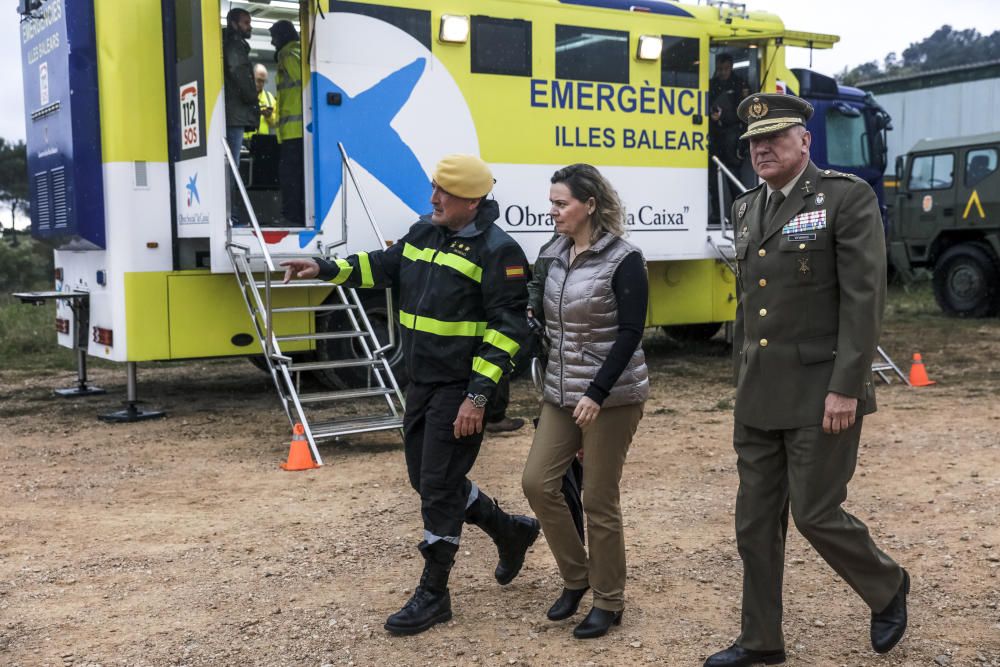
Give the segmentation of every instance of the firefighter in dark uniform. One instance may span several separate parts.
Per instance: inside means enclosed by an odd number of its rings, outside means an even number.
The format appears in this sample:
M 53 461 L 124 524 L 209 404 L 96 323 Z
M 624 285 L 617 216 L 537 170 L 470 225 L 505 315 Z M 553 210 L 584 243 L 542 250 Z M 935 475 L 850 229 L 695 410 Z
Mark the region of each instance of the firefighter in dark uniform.
M 528 267 L 522 249 L 494 223 L 500 213 L 496 200 L 485 199 L 495 183 L 487 165 L 476 156 L 453 154 L 440 160 L 433 175 L 432 213 L 421 217 L 400 240 L 387 249 L 334 260 L 292 260 L 281 263 L 287 268 L 286 279 L 318 277 L 339 285 L 383 288 L 397 285 L 400 291 L 399 321 L 403 329 L 401 340 L 411 383 L 407 389 L 404 422 L 405 455 L 410 483 L 420 496 L 424 535 L 419 547 L 425 562 L 423 574 L 410 600 L 386 621 L 385 628 L 395 634 L 416 634 L 452 617 L 448 580 L 458 547 L 464 521 L 481 527 L 496 544 L 500 558 L 494 577 L 504 586 L 521 570 L 527 550 L 539 536 L 539 523 L 533 518 L 507 514 L 466 476 L 476 460 L 483 437 L 484 414 L 504 373 L 512 369 L 512 360 L 529 333 L 526 320 Z
M 743 159 L 740 154 L 740 137 L 743 127 L 736 112 L 739 103 L 748 91 L 748 86 L 745 80 L 733 72 L 734 64 L 732 54 L 720 53 L 716 58 L 716 69 L 709 83 L 709 97 L 710 111 L 708 131 L 710 155 L 716 156 L 735 177 L 739 178 Z M 717 170 L 716 162 L 709 160 L 709 191 L 712 222 L 717 224 L 720 218 Z M 726 205 L 732 200 L 732 185 L 728 178 L 723 177 L 723 185 Z
M 871 364 L 879 336 L 885 300 L 886 256 L 879 206 L 870 186 L 854 176 L 817 168 L 809 159 L 810 134 L 804 127 L 813 110 L 809 103 L 792 95 L 760 94 L 743 99 L 737 113 L 747 123 L 753 169 L 766 182 L 737 198 L 732 207 L 736 241 L 738 305 L 735 324 L 734 357 L 736 383 L 734 439 L 740 483 L 735 514 L 737 545 L 744 565 L 742 631 L 733 646 L 708 658 L 705 667 L 726 667 L 785 662 L 782 628 L 782 573 L 789 508 L 797 529 L 871 609 L 871 645 L 879 653 L 887 652 L 904 636 L 909 578 L 907 572 L 875 545 L 864 523 L 841 508 L 856 466 L 863 416 L 876 410 Z

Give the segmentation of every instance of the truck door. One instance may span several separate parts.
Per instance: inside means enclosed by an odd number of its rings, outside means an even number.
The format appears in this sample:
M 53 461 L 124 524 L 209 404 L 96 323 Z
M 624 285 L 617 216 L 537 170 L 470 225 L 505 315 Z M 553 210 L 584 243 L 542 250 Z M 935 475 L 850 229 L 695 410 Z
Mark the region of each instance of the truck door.
M 963 152 L 962 165 L 962 175 L 957 186 L 956 227 L 977 228 L 987 224 L 995 228 L 1000 222 L 1000 170 L 998 166 L 998 146 L 980 146 L 969 148 Z
M 175 236 L 177 240 L 176 268 L 206 268 L 208 264 L 208 237 L 224 235 L 226 202 L 224 169 L 221 142 L 224 131 L 224 111 L 221 98 L 221 45 L 217 3 L 213 0 L 172 0 L 163 3 L 164 61 L 166 87 L 169 157 L 171 164 Z M 227 259 L 223 251 L 220 259 Z
M 939 231 L 950 228 L 954 225 L 956 201 L 955 178 L 956 157 L 952 150 L 914 155 L 907 173 L 906 193 L 900 208 L 900 229 L 902 237 L 906 238 L 911 260 L 920 261 L 926 257 L 930 243 Z

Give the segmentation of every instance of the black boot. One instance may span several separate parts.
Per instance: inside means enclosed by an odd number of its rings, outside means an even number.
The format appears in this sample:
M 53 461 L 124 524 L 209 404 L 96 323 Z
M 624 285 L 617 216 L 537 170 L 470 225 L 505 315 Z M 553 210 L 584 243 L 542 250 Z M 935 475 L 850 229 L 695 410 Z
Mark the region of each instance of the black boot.
M 425 565 L 419 584 L 411 597 L 401 609 L 387 619 L 384 628 L 392 634 L 403 635 L 417 634 L 426 630 L 438 623 L 446 622 L 452 618 L 452 612 L 448 587 L 448 578 L 458 546 L 439 540 L 431 545 L 421 541 L 419 548 L 425 560 Z
M 589 590 L 589 586 L 582 589 L 574 589 L 564 588 L 560 596 L 548 611 L 547 616 L 548 620 L 556 621 L 568 618 L 576 614 L 580 603 L 585 594 Z
M 597 638 L 603 636 L 608 632 L 612 625 L 616 626 L 621 625 L 623 615 L 623 611 L 610 611 L 595 607 L 593 607 L 583 621 L 575 627 L 573 634 L 576 638 L 580 639 Z
M 540 524 L 536 519 L 521 515 L 510 515 L 502 511 L 495 502 L 479 490 L 477 499 L 466 511 L 465 521 L 478 526 L 491 537 L 498 549 L 499 561 L 495 571 L 495 578 L 502 585 L 508 584 L 515 578 L 522 568 L 527 551 L 537 538 L 540 531 Z

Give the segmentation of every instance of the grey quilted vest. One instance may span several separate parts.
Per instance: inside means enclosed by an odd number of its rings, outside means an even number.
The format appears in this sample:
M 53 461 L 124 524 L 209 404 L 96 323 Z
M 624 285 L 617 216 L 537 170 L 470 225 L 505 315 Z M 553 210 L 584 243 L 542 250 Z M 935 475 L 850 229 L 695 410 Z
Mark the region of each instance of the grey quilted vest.
M 618 333 L 618 304 L 612 288 L 613 275 L 627 255 L 641 250 L 619 237 L 605 233 L 592 247 L 578 256 L 573 266 L 569 268 L 569 253 L 573 243 L 569 237 L 561 237 L 540 256 L 552 258 L 545 284 L 543 298 L 546 330 L 551 342 L 544 382 L 544 400 L 561 407 L 575 407 L 581 399 L 611 350 Z M 609 407 L 641 403 L 647 399 L 649 392 L 648 372 L 641 343 L 602 406 Z

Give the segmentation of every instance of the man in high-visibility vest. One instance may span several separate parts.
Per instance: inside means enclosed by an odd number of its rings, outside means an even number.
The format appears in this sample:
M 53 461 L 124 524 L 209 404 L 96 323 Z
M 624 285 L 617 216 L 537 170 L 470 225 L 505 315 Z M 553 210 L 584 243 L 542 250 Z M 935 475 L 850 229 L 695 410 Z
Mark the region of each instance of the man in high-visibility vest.
M 290 226 L 300 226 L 305 225 L 302 87 L 301 46 L 298 33 L 290 21 L 280 20 L 270 26 L 271 42 L 276 51 L 277 71 L 277 101 L 278 109 L 277 134 L 280 145 L 279 180 L 282 198 L 281 210 L 284 223 Z
M 254 134 L 269 135 L 278 128 L 278 117 L 277 102 L 275 96 L 265 89 L 268 78 L 268 73 L 266 68 L 263 64 L 257 63 L 254 69 L 254 76 L 258 97 L 258 104 L 260 111 L 260 121 L 257 129 L 248 131 L 244 134 L 244 143 L 248 142 Z

